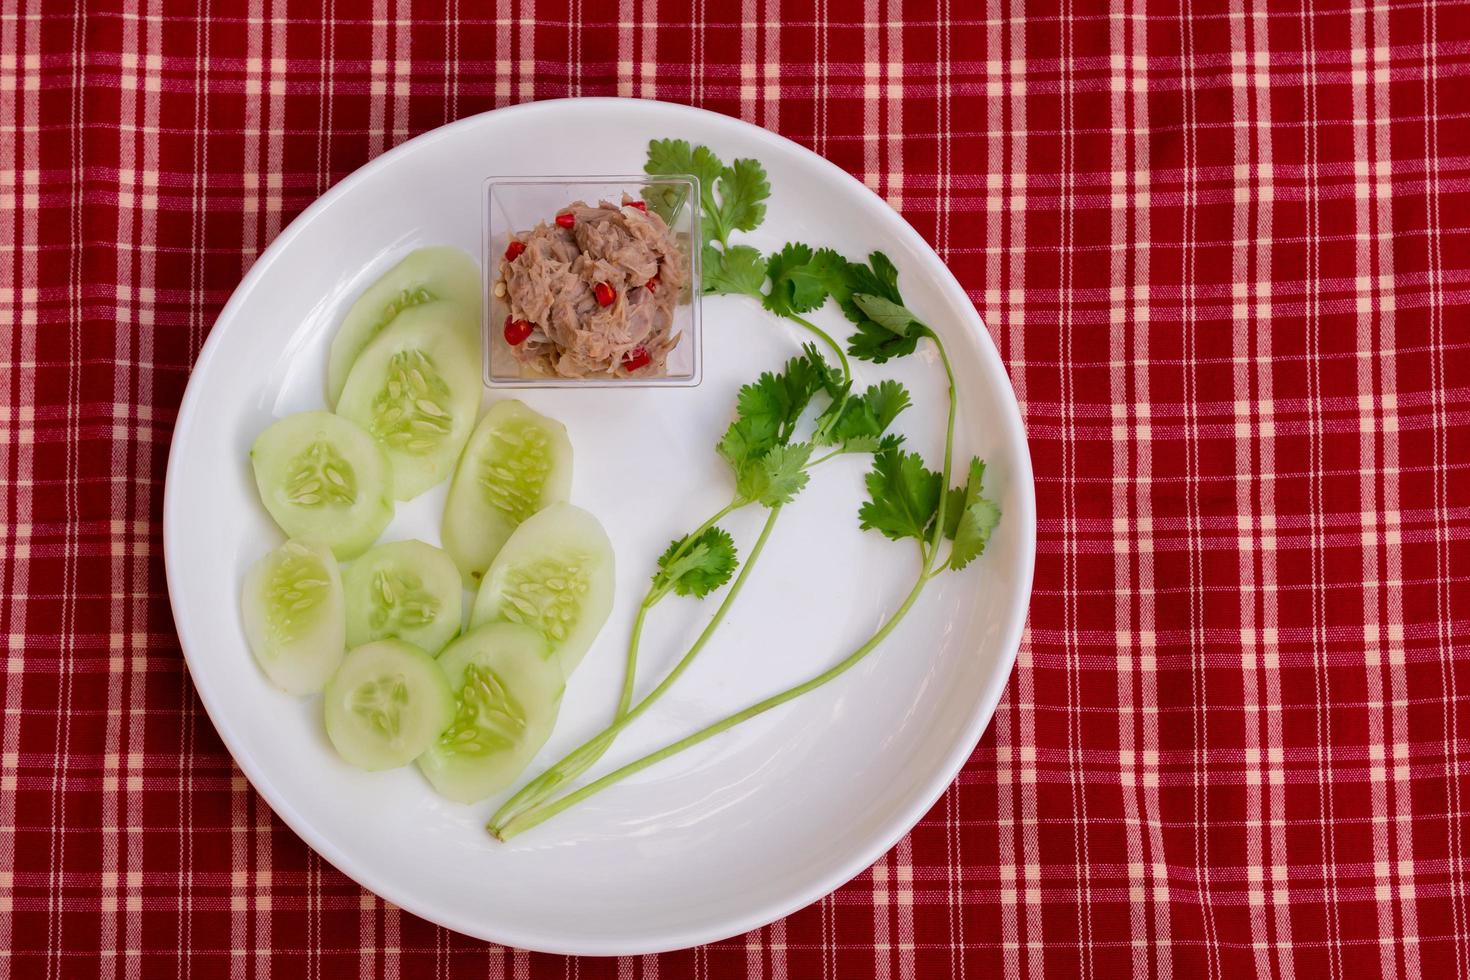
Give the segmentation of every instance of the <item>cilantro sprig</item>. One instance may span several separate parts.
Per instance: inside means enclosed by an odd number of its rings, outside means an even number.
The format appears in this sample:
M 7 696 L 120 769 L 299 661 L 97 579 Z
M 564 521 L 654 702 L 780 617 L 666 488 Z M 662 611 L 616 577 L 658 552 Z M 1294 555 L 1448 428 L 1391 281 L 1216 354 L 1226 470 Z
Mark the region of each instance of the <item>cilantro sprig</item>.
M 982 496 L 984 463 L 977 458 L 971 461 L 967 483 L 944 491 L 941 474 L 928 469 L 919 454 L 902 452 L 896 448 L 882 450 L 875 455 L 873 468 L 865 479 L 869 495 L 859 512 L 862 529 L 876 530 L 893 540 L 915 539 L 922 544 L 928 544 L 941 520 L 940 507 L 944 493 L 948 494 L 943 521 L 944 536 L 953 542 L 949 556 L 941 568 L 962 569 L 981 554 L 1000 518 L 998 506 Z
M 734 230 L 752 231 L 764 220 L 770 187 L 763 167 L 754 159 L 737 159 L 727 167 L 707 146 L 694 146 L 682 139 L 650 140 L 645 172 L 654 176 L 673 176 L 692 175 L 698 178 L 700 186 L 702 235 L 705 243 L 716 240 L 725 248 L 729 247 L 729 236 Z M 658 187 L 649 203 L 668 221 L 673 215 L 678 203 L 669 197 L 672 187 Z
M 622 702 L 613 723 L 528 784 L 491 818 L 490 829 L 503 840 L 529 829 L 622 779 L 832 681 L 874 651 L 907 616 L 927 583 L 944 572 L 964 569 L 982 554 L 1002 516 L 996 504 L 983 495 L 984 462 L 971 459 L 962 484 L 950 487 L 958 394 L 952 365 L 940 337 L 906 305 L 898 288 L 898 270 L 882 252 L 872 252 L 865 262 L 850 261 L 833 250 L 792 242 L 763 260 L 755 249 L 728 241 L 730 230 L 752 230 L 761 219 L 769 189 L 758 163 L 742 160 L 726 168 L 711 151 L 675 139 L 650 143 L 649 173 L 693 173 L 700 177 L 704 212 L 713 216 L 704 249 L 705 292 L 747 295 L 760 301 L 767 310 L 805 326 L 837 352 L 842 369 L 836 370 L 809 344 L 779 372 L 766 372 L 739 390 L 735 417 L 716 446 L 735 476 L 732 501 L 692 532 L 674 540 L 661 557 L 632 629 Z M 782 508 L 808 485 L 810 469 L 835 456 L 853 452 L 873 453 L 872 468 L 864 480 L 867 496 L 858 511 L 859 527 L 898 541 L 917 541 L 921 564 L 913 586 L 883 626 L 842 660 L 796 685 L 761 700 L 551 801 L 550 796 L 601 758 L 619 734 L 679 678 L 719 626 L 763 550 Z M 832 299 L 855 326 L 846 353 L 875 365 L 909 355 L 927 339 L 938 353 L 947 380 L 948 406 L 943 462 L 940 471 L 930 470 L 920 454 L 905 450 L 890 426 L 912 402 L 908 390 L 888 379 L 856 392 L 845 353 L 830 337 L 803 317 Z M 638 646 L 646 612 L 669 592 L 702 599 L 730 583 L 714 615 L 689 650 L 653 691 L 635 705 L 631 701 Z M 734 511 L 753 504 L 767 508 L 767 519 L 742 566 L 731 537 L 717 523 Z M 815 403 L 819 405 L 805 438 L 798 438 Z M 676 202 L 650 200 L 651 207 L 674 207 Z
M 728 582 L 738 564 L 738 555 L 733 539 L 729 533 L 716 526 L 711 526 L 696 536 L 686 536 L 672 542 L 658 560 L 658 570 L 653 577 L 655 590 L 665 592 L 672 589 L 677 595 L 703 598 Z
M 773 312 L 796 322 L 832 349 L 846 377 L 851 373 L 843 348 L 824 331 L 800 315 L 823 305 L 832 287 L 832 282 L 808 282 L 810 275 L 837 275 L 845 260 L 831 249 L 812 250 L 808 245 L 793 244 L 767 258 L 751 245 L 729 242 L 733 231 L 754 231 L 764 219 L 770 188 L 764 168 L 753 159 L 738 159 L 728 166 L 708 147 L 677 139 L 650 140 L 644 171 L 653 176 L 696 176 L 700 186 L 701 239 L 697 244 L 701 259 L 703 292 L 708 295 L 739 295 L 754 299 Z M 674 185 L 656 185 L 644 193 L 650 207 L 671 223 L 684 203 Z M 769 292 L 763 290 L 768 278 L 773 285 Z
M 932 333 L 905 305 L 897 285 L 898 271 L 887 255 L 874 251 L 865 262 L 850 261 L 835 250 L 792 241 L 764 258 L 753 246 L 729 242 L 732 231 L 753 231 L 763 219 L 770 187 L 764 171 L 756 160 L 740 159 L 727 167 L 711 149 L 681 140 L 652 140 L 644 170 L 653 175 L 693 175 L 699 178 L 703 235 L 700 243 L 704 293 L 712 295 L 743 295 L 760 302 L 768 311 L 797 323 L 830 347 L 838 357 L 845 378 L 851 380 L 847 355 L 878 364 L 913 353 L 920 339 Z M 831 298 L 857 328 L 845 350 L 805 315 L 821 308 Z M 651 204 L 670 221 L 682 203 L 669 197 L 672 187 L 654 188 Z
M 540 812 L 544 801 L 599 760 L 622 730 L 662 696 L 699 654 L 722 621 L 755 565 L 782 509 L 807 487 L 813 468 L 840 454 L 873 452 L 880 444 L 897 445 L 888 428 L 911 402 L 908 391 L 896 381 L 882 381 L 857 398 L 847 398 L 852 383 L 830 365 L 814 345 L 807 345 L 778 371 L 764 372 L 737 392 L 734 417 L 714 448 L 729 466 L 734 486 L 730 501 L 691 532 L 673 540 L 661 556 L 636 616 L 628 642 L 623 689 L 617 714 L 610 725 L 527 784 L 500 808 L 490 821 L 491 831 L 507 837 Z M 714 615 L 678 663 L 654 690 L 634 705 L 634 681 L 644 625 L 649 612 L 670 593 L 702 600 L 728 584 L 729 588 Z M 756 542 L 741 565 L 732 537 L 718 524 L 731 514 L 750 505 L 767 509 L 767 518 Z M 817 441 L 829 452 L 814 458 Z

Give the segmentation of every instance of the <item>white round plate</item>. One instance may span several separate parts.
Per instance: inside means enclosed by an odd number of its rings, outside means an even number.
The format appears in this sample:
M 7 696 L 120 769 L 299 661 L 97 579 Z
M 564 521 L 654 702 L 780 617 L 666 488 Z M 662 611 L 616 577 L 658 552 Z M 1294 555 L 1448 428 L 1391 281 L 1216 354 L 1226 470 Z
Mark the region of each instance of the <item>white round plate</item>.
M 646 100 L 573 100 L 525 105 L 469 118 L 418 137 L 367 165 L 312 204 L 260 257 L 219 317 L 194 369 L 173 436 L 164 510 L 168 586 L 181 643 L 203 704 L 238 764 L 283 820 L 331 864 L 397 906 L 464 934 L 529 949 L 572 954 L 633 954 L 686 947 L 752 930 L 815 901 L 873 863 L 931 807 L 973 750 L 1002 691 L 1020 639 L 1031 586 L 1035 533 L 1033 478 L 1017 405 L 995 348 L 962 288 L 916 232 L 855 179 L 793 142 L 725 116 Z M 768 169 L 772 193 L 764 226 L 740 240 L 769 251 L 790 240 L 833 246 L 854 258 L 881 248 L 896 262 L 906 302 L 945 338 L 961 388 L 956 471 L 972 453 L 987 459 L 986 489 L 1005 514 L 986 554 L 966 571 L 934 580 L 899 630 L 869 658 L 831 684 L 633 777 L 505 844 L 482 829 L 496 802 L 464 807 L 438 798 L 414 768 L 367 774 L 339 761 L 323 734 L 319 699 L 296 700 L 270 687 L 247 649 L 237 606 L 243 570 L 282 539 L 257 499 L 246 453 L 273 417 L 324 406 L 325 352 L 337 320 L 355 295 L 412 247 L 449 243 L 479 255 L 482 183 L 488 175 L 639 172 L 649 138 L 678 137 L 711 146 L 722 158 L 755 157 Z M 575 451 L 573 501 L 599 515 L 616 546 L 618 602 L 607 626 L 568 686 L 556 732 L 531 769 L 535 773 L 606 724 L 618 699 L 627 630 L 658 553 L 727 500 L 731 481 L 714 447 L 732 413 L 737 386 L 782 363 L 805 337 L 743 297 L 706 299 L 704 383 L 695 389 L 517 391 L 516 396 L 567 424 Z M 824 466 L 779 522 L 762 560 L 710 647 L 665 698 L 625 734 L 591 775 L 597 775 L 835 663 L 870 635 L 899 603 L 917 570 L 916 549 L 858 529 L 864 460 L 852 457 Z M 899 364 L 853 364 L 861 384 L 892 376 L 908 384 L 916 401 L 897 426 L 936 469 L 941 458 L 946 388 L 932 347 Z M 684 651 L 715 605 L 672 597 L 656 608 L 644 639 L 639 688 L 646 692 Z M 384 538 L 437 542 L 444 485 L 401 507 Z M 751 507 L 725 522 L 744 551 L 764 514 Z M 831 304 L 816 316 L 833 335 L 847 337 L 847 323 Z

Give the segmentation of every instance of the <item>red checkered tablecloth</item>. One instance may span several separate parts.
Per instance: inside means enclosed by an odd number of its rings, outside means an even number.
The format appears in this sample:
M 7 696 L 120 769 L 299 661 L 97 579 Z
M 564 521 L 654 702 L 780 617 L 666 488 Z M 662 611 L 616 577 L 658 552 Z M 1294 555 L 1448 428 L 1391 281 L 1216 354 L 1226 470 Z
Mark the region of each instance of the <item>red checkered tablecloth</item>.
M 72 5 L 2 0 L 0 21 L 0 630 L 8 644 L 0 697 L 0 977 L 892 977 L 1442 977 L 1470 975 L 1470 236 L 1470 7 L 1461 2 L 1071 3 L 1057 9 L 993 0 L 959 3 L 621 0 L 283 3 L 279 0 L 118 0 Z M 889 199 L 947 259 L 983 314 L 1010 369 L 1030 434 L 1039 498 L 1039 550 L 1030 624 L 1007 695 L 963 775 L 909 837 L 834 896 L 748 936 L 663 957 L 577 962 L 501 949 L 446 932 L 382 903 L 321 861 L 280 823 L 235 768 L 190 687 L 165 596 L 160 517 L 168 439 L 193 358 L 240 276 L 289 219 L 351 170 L 412 135 L 495 106 L 574 93 L 688 101 L 769 127 L 816 149 Z

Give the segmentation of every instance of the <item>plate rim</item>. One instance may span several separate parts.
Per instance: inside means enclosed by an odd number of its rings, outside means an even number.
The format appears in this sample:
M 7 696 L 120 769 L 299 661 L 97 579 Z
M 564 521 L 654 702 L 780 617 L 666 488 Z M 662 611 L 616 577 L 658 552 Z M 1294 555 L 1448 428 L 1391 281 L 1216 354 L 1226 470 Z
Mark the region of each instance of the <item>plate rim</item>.
M 726 940 L 780 920 L 842 887 L 894 847 L 927 813 L 954 782 L 989 725 L 1012 672 L 1028 617 L 1034 577 L 1036 542 L 1035 484 L 1029 444 L 1010 375 L 980 314 L 950 268 L 909 222 L 863 182 L 808 147 L 763 127 L 729 115 L 679 103 L 616 97 L 571 97 L 520 103 L 467 116 L 419 134 L 362 165 L 323 193 L 282 229 L 246 272 L 215 319 L 195 359 L 175 419 L 166 468 L 162 518 L 165 572 L 171 613 L 190 681 L 224 746 L 254 788 L 283 822 L 324 860 L 364 889 L 431 923 L 480 940 L 548 954 L 604 956 L 655 954 Z M 239 748 L 233 728 L 222 722 L 222 708 L 214 692 L 198 682 L 184 634 L 192 620 L 177 600 L 174 551 L 179 529 L 175 474 L 182 466 L 179 449 L 197 422 L 201 393 L 194 376 L 210 366 L 223 337 L 213 326 L 230 317 L 315 217 L 355 185 L 394 165 L 398 159 L 459 129 L 482 125 L 488 116 L 553 113 L 570 107 L 632 103 L 742 127 L 756 140 L 797 150 L 830 176 L 877 199 L 882 204 L 883 230 L 934 256 L 942 270 L 935 283 L 958 307 L 971 309 L 977 337 L 981 364 L 1005 389 L 1003 417 L 994 420 L 1004 431 L 1005 442 L 1018 448 L 1013 464 L 1019 499 L 1006 516 L 1021 524 L 1018 586 L 1001 636 L 999 661 L 974 703 L 965 726 L 928 780 L 868 844 L 855 850 L 833 870 L 817 875 L 787 898 L 726 919 L 718 928 L 684 928 L 651 933 L 638 942 L 581 936 L 570 942 L 547 942 L 552 937 L 518 935 L 444 910 L 430 910 L 412 897 L 403 902 L 391 883 L 372 882 L 375 875 L 321 834 L 279 793 L 253 756 Z

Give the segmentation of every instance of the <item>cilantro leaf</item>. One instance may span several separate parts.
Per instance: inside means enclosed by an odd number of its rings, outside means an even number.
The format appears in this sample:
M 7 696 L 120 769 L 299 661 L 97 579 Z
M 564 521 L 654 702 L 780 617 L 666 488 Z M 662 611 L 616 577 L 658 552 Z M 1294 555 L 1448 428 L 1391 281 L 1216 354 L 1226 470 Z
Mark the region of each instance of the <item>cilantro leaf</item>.
M 894 450 L 903 444 L 905 438 L 902 434 L 894 433 L 889 433 L 880 440 L 880 451 L 885 451 Z
M 838 423 L 835 433 L 839 442 L 849 444 L 856 440 L 869 439 L 876 440 L 882 436 L 898 414 L 910 405 L 910 399 L 907 391 L 899 382 L 886 380 L 877 385 L 870 386 L 862 396 L 850 402 Z
M 976 458 L 970 462 L 968 480 L 964 486 L 951 489 L 946 506 L 945 534 L 954 540 L 946 566 L 954 570 L 961 570 L 983 553 L 991 533 L 998 524 L 1001 515 L 997 505 L 981 496 L 984 462 Z
M 891 433 L 882 437 L 866 436 L 858 436 L 842 441 L 842 453 L 847 454 L 874 454 L 896 448 L 903 444 L 904 438 L 901 434 Z
M 777 444 L 778 432 L 777 420 L 772 416 L 763 415 L 757 417 L 739 418 L 732 423 L 717 446 L 718 451 L 738 474 L 746 467 L 749 462 L 762 456 Z
M 831 249 L 812 250 L 810 246 L 799 243 L 787 243 L 780 252 L 772 254 L 768 261 L 767 272 L 772 282 L 772 289 L 765 299 L 766 308 L 779 315 L 801 314 L 816 309 L 824 303 L 834 287 L 841 287 L 847 261 Z
M 729 581 L 739 560 L 732 537 L 718 526 L 711 526 L 691 541 L 688 536 L 673 541 L 658 561 L 659 571 L 652 577 L 656 588 L 671 587 L 678 595 L 702 598 Z
M 858 293 L 878 296 L 901 305 L 902 300 L 897 287 L 897 269 L 883 252 L 875 251 L 869 255 L 869 265 L 853 262 L 845 262 L 841 271 L 841 282 L 830 291 L 849 319 L 860 325 L 867 317 L 852 299 L 853 295 Z
M 927 469 L 921 456 L 916 453 L 906 453 L 894 448 L 887 448 L 875 455 L 873 468 L 865 480 L 869 495 L 859 512 L 861 529 L 876 529 L 894 541 L 909 537 L 924 541 L 934 520 L 943 488 L 940 474 Z
M 714 194 L 715 183 L 724 169 L 722 162 L 705 146 L 692 147 L 687 141 L 679 139 L 656 139 L 649 142 L 645 172 L 654 176 L 674 176 L 693 175 L 699 179 L 702 210 L 707 214 L 715 209 Z M 683 203 L 678 187 L 665 185 L 651 188 L 644 195 L 651 207 L 667 221 L 671 221 Z
M 742 387 L 737 397 L 737 411 L 740 418 L 768 422 L 779 433 L 789 434 L 814 395 L 823 388 L 827 368 L 825 362 L 810 348 L 802 356 L 791 359 L 780 374 L 765 372 L 754 382 Z
M 770 293 L 765 297 L 764 304 L 767 309 L 779 315 L 809 312 L 826 301 L 827 291 L 822 281 L 810 269 L 814 251 L 809 246 L 797 243 L 788 243 L 780 252 L 774 253 L 768 259 L 766 271 L 772 285 Z
M 909 355 L 916 349 L 919 339 L 927 333 L 927 328 L 920 330 L 910 330 L 907 336 L 896 334 L 884 326 L 870 319 L 858 321 L 857 331 L 849 337 L 847 352 L 854 357 L 879 364 L 884 363 L 890 359 Z
M 912 353 L 923 336 L 930 335 L 930 330 L 904 305 L 897 286 L 897 269 L 882 252 L 871 253 L 867 264 L 848 262 L 844 268 L 842 284 L 831 291 L 846 316 L 857 325 L 857 330 L 849 339 L 848 353 L 857 358 L 877 363 Z
M 842 389 L 844 385 L 842 372 L 827 360 L 814 342 L 808 342 L 803 345 L 802 350 L 814 374 L 813 382 L 818 386 L 813 393 L 824 391 L 830 396 Z
M 650 210 L 658 214 L 667 224 L 672 225 L 678 212 L 683 206 L 685 195 L 682 188 L 673 184 L 647 185 L 640 194 Z
M 808 344 L 803 347 L 803 356 L 790 359 L 781 377 L 787 408 L 785 421 L 788 436 L 795 426 L 800 416 L 817 393 L 824 391 L 834 380 L 834 371 L 813 345 Z
M 879 448 L 881 439 L 896 417 L 911 404 L 909 393 L 903 385 L 893 380 L 886 380 L 868 388 L 861 396 L 835 399 L 829 409 L 818 419 L 816 440 L 824 444 L 841 443 L 845 452 L 870 452 Z
M 712 183 L 723 168 L 723 164 L 705 147 L 694 148 L 688 141 L 681 139 L 654 139 L 649 141 L 644 172 L 655 176 L 678 175 L 693 175 Z
M 861 359 L 882 363 L 891 358 L 905 356 L 915 351 L 919 338 L 930 334 L 929 328 L 919 321 L 905 306 L 875 295 L 854 292 L 851 299 L 867 318 L 858 322 L 858 331 L 849 338 L 849 353 Z
M 961 570 L 983 553 L 992 532 L 1001 519 L 1001 512 L 994 503 L 984 498 L 979 498 L 964 508 L 947 566 L 954 570 Z
M 720 195 L 719 220 L 725 232 L 721 237 L 722 243 L 730 230 L 752 231 L 763 221 L 766 209 L 765 202 L 770 197 L 770 188 L 764 169 L 758 161 L 746 158 L 735 160 L 731 166 L 722 169 L 718 185 Z
M 852 382 L 835 382 L 826 389 L 830 399 L 828 404 L 815 420 L 812 441 L 818 445 L 830 445 L 839 441 L 836 431 L 849 402 Z
M 743 386 L 737 396 L 737 413 L 742 420 L 758 421 L 769 426 L 772 430 L 778 432 L 785 427 L 792 415 L 792 406 L 785 374 L 778 375 L 765 371 L 753 382 Z
M 747 469 L 749 463 L 765 455 L 789 438 L 802 414 L 814 396 L 824 388 L 832 376 L 832 369 L 812 345 L 806 345 L 802 355 L 791 359 L 780 374 L 765 371 L 757 380 L 742 387 L 737 396 L 737 417 L 718 444 L 718 451 L 739 475 Z
M 854 293 L 852 299 L 869 319 L 900 337 L 906 337 L 916 327 L 923 331 L 927 329 L 909 309 L 901 304 L 877 295 L 862 293 Z
M 739 471 L 736 490 L 741 498 L 759 503 L 766 507 L 775 507 L 789 502 L 807 483 L 810 478 L 804 468 L 810 457 L 812 447 L 811 443 L 779 444 L 757 460 L 752 461 Z
M 756 228 L 764 218 L 770 186 L 761 163 L 752 159 L 738 159 L 728 167 L 705 145 L 692 146 L 685 139 L 650 140 L 644 171 L 655 176 L 693 175 L 698 179 L 701 208 L 701 248 L 716 240 L 728 249 L 728 236 L 734 230 L 750 231 Z M 667 221 L 671 221 L 683 203 L 674 187 L 654 187 L 645 193 L 645 200 Z
M 763 299 L 761 288 L 766 276 L 765 260 L 757 250 L 749 246 L 741 245 L 732 246 L 723 252 L 708 243 L 703 250 L 703 290 L 709 294 L 733 294 L 748 295 L 758 299 Z
M 816 251 L 811 262 L 812 275 L 819 279 L 827 292 L 835 298 L 845 294 L 848 279 L 847 268 L 849 264 L 847 260 L 833 249 L 824 247 Z
M 880 434 L 886 431 L 899 414 L 912 404 L 909 392 L 900 382 L 889 379 L 868 388 L 863 397 L 866 406 L 877 420 L 877 427 Z
M 884 446 L 886 440 L 871 436 L 857 436 L 842 441 L 842 452 L 850 454 L 878 453 Z
M 874 278 L 882 288 L 876 293 L 897 302 L 901 302 L 897 288 L 898 271 L 890 259 L 880 251 L 873 251 L 868 258 Z

